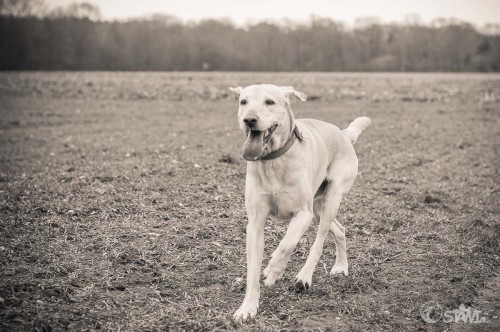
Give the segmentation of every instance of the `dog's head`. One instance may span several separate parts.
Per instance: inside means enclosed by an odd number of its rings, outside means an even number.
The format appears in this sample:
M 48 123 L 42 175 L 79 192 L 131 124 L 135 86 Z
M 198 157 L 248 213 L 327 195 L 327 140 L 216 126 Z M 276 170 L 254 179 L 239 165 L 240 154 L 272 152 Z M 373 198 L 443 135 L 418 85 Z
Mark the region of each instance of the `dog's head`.
M 297 91 L 292 87 L 288 86 L 277 86 L 269 84 L 262 84 L 258 85 L 252 85 L 244 88 L 238 87 L 229 89 L 239 97 L 239 102 L 238 119 L 240 128 L 245 132 L 247 138 L 243 147 L 243 157 L 247 160 L 253 161 L 259 159 L 270 152 L 276 150 L 285 144 L 294 126 L 294 117 L 290 105 L 290 96 L 294 96 L 302 101 L 306 101 L 307 97 L 304 93 Z

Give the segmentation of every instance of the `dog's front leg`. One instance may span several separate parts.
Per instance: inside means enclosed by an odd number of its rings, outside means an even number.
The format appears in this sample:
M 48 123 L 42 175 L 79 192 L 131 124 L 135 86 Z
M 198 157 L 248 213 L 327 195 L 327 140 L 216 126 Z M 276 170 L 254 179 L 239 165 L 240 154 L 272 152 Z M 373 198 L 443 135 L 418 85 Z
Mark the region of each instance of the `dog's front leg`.
M 248 224 L 246 230 L 246 246 L 247 268 L 247 280 L 245 297 L 242 304 L 233 316 L 235 321 L 240 322 L 244 321 L 256 315 L 258 309 L 260 293 L 260 277 L 264 245 L 264 230 L 265 222 L 269 213 L 269 210 L 266 204 L 254 204 L 254 202 L 247 202 L 247 206 Z
M 310 209 L 304 208 L 295 214 L 295 215 L 290 222 L 285 235 L 276 249 L 273 253 L 270 261 L 264 272 L 265 279 L 264 284 L 269 287 L 275 284 L 276 280 L 282 277 L 289 259 L 302 236 L 308 228 L 311 222 L 313 215 Z

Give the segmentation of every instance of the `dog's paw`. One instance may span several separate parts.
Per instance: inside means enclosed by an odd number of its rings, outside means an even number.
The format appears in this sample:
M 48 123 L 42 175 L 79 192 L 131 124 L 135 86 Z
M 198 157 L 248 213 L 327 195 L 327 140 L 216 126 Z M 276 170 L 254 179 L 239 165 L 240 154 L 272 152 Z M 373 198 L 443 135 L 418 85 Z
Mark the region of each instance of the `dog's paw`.
M 342 264 L 338 263 L 335 263 L 335 264 L 331 270 L 330 273 L 330 275 L 336 276 L 341 275 L 348 276 L 348 264 L 346 263 Z
M 298 279 L 296 279 L 294 284 L 294 288 L 295 292 L 299 293 L 302 292 L 309 290 L 309 289 L 311 286 L 311 282 Z
M 270 287 L 274 286 L 274 285 L 279 278 L 280 280 L 284 272 L 276 271 L 273 270 L 269 272 L 268 271 L 266 279 L 264 280 L 264 284 L 266 287 Z
M 248 320 L 255 317 L 256 314 L 259 306 L 255 305 L 247 304 L 243 303 L 239 309 L 235 312 L 233 316 L 233 320 L 237 323 L 240 324 L 247 321 Z
M 297 275 L 295 279 L 294 286 L 295 291 L 300 292 L 307 290 L 311 287 L 312 283 L 312 271 L 309 271 L 305 265 L 304 267 Z
M 265 287 L 269 287 L 273 286 L 276 282 L 278 280 L 282 278 L 286 266 L 273 265 L 272 266 L 271 261 L 264 271 L 263 274 L 266 278 L 264 281 Z

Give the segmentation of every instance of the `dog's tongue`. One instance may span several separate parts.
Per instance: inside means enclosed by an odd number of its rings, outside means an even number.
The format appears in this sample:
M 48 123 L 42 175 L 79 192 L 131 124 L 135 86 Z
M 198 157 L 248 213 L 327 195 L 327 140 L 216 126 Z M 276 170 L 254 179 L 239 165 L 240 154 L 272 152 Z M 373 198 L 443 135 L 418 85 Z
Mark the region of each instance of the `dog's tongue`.
M 243 157 L 247 160 L 251 161 L 255 160 L 259 158 L 263 155 L 264 151 L 263 143 L 264 131 L 250 131 L 244 144 L 243 149 Z

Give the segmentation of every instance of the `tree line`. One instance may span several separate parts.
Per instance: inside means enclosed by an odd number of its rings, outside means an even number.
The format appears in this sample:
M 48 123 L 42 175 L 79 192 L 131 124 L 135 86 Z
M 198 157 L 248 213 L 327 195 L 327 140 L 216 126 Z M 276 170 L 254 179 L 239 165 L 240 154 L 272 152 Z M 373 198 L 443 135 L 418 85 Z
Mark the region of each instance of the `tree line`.
M 500 71 L 500 34 L 479 32 L 472 25 L 454 20 L 441 20 L 430 26 L 411 21 L 404 24 L 383 24 L 370 19 L 352 29 L 347 29 L 343 24 L 324 18 L 312 18 L 307 24 L 262 22 L 244 27 L 239 27 L 226 20 L 206 20 L 195 23 L 184 23 L 172 16 L 160 15 L 126 21 L 101 21 L 98 9 L 86 4 L 54 10 L 49 14 L 40 15 L 32 12 L 16 12 L 2 9 L 0 3 L 0 70 L 106 70 L 183 71 L 214 70 L 223 71 L 431 71 L 454 72 L 479 71 L 483 72 Z

